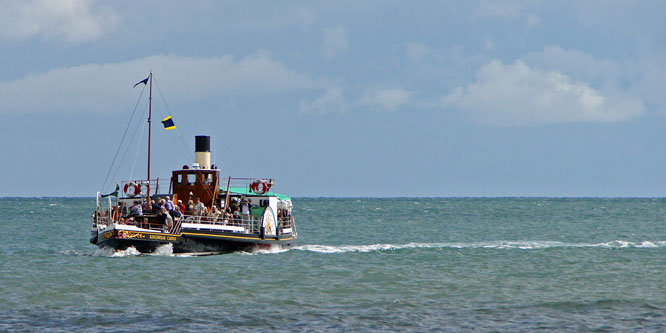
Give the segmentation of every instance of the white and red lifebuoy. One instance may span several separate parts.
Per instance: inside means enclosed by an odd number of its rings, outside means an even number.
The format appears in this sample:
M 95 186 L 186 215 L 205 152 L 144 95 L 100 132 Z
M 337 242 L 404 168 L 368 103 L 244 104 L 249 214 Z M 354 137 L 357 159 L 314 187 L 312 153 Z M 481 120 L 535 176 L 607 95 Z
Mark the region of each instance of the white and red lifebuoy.
M 251 183 L 251 188 L 254 193 L 259 194 L 264 194 L 268 192 L 270 188 L 270 185 L 264 180 L 262 179 L 258 179 Z
M 124 185 L 124 190 L 125 194 L 129 197 L 134 197 L 140 193 L 141 192 L 140 185 L 133 182 L 131 182 Z

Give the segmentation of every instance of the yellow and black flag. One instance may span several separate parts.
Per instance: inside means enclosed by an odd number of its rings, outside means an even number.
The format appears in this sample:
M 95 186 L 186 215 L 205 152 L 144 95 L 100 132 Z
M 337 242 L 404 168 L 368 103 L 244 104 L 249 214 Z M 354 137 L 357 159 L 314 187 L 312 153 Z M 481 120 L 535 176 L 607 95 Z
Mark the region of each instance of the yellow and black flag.
M 175 129 L 176 127 L 173 121 L 171 116 L 169 116 L 167 117 L 161 121 L 164 126 L 165 129 L 168 130 Z

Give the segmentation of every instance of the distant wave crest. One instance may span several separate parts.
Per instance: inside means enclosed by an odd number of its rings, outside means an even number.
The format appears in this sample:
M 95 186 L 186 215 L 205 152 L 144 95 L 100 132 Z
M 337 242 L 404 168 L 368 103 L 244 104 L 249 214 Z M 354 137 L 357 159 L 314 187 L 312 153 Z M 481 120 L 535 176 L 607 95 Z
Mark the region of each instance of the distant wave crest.
M 317 244 L 297 246 L 293 248 L 297 250 L 321 253 L 336 253 L 359 252 L 359 253 L 421 248 L 442 248 L 462 249 L 467 248 L 506 249 L 519 249 L 526 250 L 556 248 L 657 248 L 666 247 L 666 241 L 650 241 L 634 242 L 619 240 L 599 243 L 567 243 L 555 241 L 504 241 L 482 242 L 460 243 L 420 243 L 392 244 L 350 245 L 317 245 Z

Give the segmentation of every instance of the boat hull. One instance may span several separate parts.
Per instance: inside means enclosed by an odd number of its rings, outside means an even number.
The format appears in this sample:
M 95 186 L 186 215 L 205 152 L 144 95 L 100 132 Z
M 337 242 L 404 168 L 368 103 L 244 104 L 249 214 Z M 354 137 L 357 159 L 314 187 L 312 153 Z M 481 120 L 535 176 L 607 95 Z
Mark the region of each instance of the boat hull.
M 98 234 L 96 245 L 100 248 L 110 248 L 116 250 L 125 250 L 131 247 L 142 253 L 151 253 L 161 246 L 171 244 L 173 253 L 223 253 L 239 251 L 250 251 L 260 249 L 288 249 L 294 246 L 296 238 L 293 234 L 268 237 L 263 237 L 258 234 L 244 234 L 225 232 L 196 230 L 186 231 L 176 234 L 157 232 L 148 232 L 111 229 Z

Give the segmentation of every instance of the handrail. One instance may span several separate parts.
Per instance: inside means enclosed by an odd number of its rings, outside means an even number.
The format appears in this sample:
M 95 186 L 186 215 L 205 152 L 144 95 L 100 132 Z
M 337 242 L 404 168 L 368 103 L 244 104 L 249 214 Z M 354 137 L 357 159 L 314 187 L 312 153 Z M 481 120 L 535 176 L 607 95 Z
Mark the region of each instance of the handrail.
M 174 225 L 169 228 L 162 223 L 146 223 L 145 218 L 152 216 L 151 214 L 136 216 L 132 219 L 130 215 L 126 216 L 117 216 L 112 210 L 96 213 L 93 220 L 94 224 L 93 227 L 99 230 L 103 229 L 114 223 L 131 224 L 150 230 L 175 232 L 179 234 L 183 227 L 184 222 L 190 225 L 188 227 L 196 226 L 195 228 L 224 230 L 252 234 L 261 234 L 261 230 L 263 223 L 263 215 L 251 215 L 248 217 L 236 215 L 231 215 L 223 213 L 206 213 L 202 215 L 190 214 L 184 214 L 177 218 L 174 218 Z M 283 235 L 285 230 L 289 233 L 296 235 L 296 228 L 293 216 L 289 212 L 284 216 L 277 215 L 276 220 L 276 236 Z M 226 229 L 223 227 L 230 227 Z

